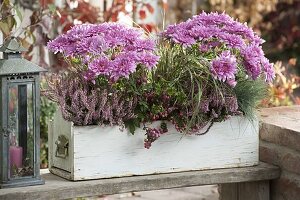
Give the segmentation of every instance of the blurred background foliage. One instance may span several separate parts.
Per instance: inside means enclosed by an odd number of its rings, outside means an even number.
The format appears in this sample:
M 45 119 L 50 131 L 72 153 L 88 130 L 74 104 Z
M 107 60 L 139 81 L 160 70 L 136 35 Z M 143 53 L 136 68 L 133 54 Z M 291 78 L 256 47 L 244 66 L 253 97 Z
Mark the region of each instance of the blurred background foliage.
M 268 58 L 275 63 L 276 75 L 275 81 L 269 85 L 269 97 L 260 104 L 265 107 L 300 104 L 300 80 L 299 76 L 300 72 L 300 0 L 2 0 L 0 11 L 0 28 L 2 35 L 2 40 L 10 36 L 14 36 L 19 38 L 28 51 L 24 54 L 25 58 L 51 71 L 58 71 L 64 67 L 65 63 L 57 57 L 57 55 L 49 54 L 45 47 L 48 41 L 65 32 L 75 25 L 83 23 L 99 23 L 107 21 L 119 21 L 135 26 L 144 28 L 147 32 L 156 33 L 163 29 L 166 25 L 183 21 L 200 12 L 205 11 L 212 11 L 225 12 L 243 22 L 246 22 L 265 39 L 264 50 Z M 41 103 L 41 136 L 42 140 L 41 147 L 41 167 L 47 168 L 47 123 L 51 118 L 56 109 L 56 105 L 42 96 Z M 42 84 L 42 89 L 46 84 L 44 78 Z

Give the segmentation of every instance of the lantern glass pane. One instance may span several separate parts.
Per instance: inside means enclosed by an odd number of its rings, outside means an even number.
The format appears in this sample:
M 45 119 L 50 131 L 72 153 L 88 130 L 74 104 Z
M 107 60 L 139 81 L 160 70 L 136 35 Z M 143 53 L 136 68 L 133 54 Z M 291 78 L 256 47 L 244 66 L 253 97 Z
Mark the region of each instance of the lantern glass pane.
M 33 121 L 35 115 L 34 111 L 33 98 L 33 83 L 21 84 L 15 84 L 11 83 L 13 84 L 9 84 L 8 95 L 9 95 L 8 102 L 9 107 L 8 112 L 8 129 L 10 136 L 9 159 L 9 163 L 10 173 L 9 175 L 11 179 L 29 176 L 34 176 L 34 119 Z

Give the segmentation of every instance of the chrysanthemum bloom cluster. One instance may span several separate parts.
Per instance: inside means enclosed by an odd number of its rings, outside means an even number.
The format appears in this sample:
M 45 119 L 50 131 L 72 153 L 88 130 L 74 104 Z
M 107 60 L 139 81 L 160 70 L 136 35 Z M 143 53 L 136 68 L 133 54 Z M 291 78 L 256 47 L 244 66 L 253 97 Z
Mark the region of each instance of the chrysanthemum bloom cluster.
M 99 25 L 86 24 L 74 26 L 71 30 L 53 40 L 48 43 L 48 48 L 55 53 L 62 53 L 66 58 L 71 60 L 75 58 L 79 60 L 81 65 L 86 65 L 87 70 L 83 72 L 86 79 L 89 80 L 93 80 L 100 75 L 104 75 L 114 81 L 118 80 L 121 77 L 128 77 L 131 73 L 135 72 L 138 65 L 141 65 L 149 69 L 153 68 L 156 64 L 159 58 L 154 54 L 155 44 L 153 40 L 143 37 L 143 32 L 137 29 L 116 23 L 104 23 Z
M 195 16 L 191 19 L 176 25 L 170 25 L 164 33 L 163 31 L 163 36 L 173 41 L 186 47 L 190 47 L 197 44 L 201 53 L 212 52 L 216 55 L 211 61 L 211 70 L 213 77 L 227 83 L 233 87 L 236 85 L 235 76 L 238 70 L 238 66 L 243 66 L 243 70 L 245 70 L 248 76 L 255 80 L 262 74 L 264 74 L 265 79 L 268 83 L 273 80 L 275 75 L 272 65 L 264 55 L 261 45 L 263 41 L 260 37 L 253 32 L 253 30 L 246 25 L 234 20 L 229 16 L 225 14 L 211 13 L 208 14 L 204 12 L 202 14 Z

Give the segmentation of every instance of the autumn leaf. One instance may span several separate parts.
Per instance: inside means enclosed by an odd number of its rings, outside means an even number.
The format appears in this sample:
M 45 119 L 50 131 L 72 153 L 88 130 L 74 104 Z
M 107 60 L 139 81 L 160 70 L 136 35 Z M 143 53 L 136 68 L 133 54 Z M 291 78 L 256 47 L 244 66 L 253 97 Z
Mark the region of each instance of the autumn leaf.
M 159 6 L 162 7 L 163 10 L 167 10 L 168 8 L 168 4 L 166 0 L 160 0 L 159 2 Z
M 12 30 L 15 25 L 16 27 L 16 21 L 13 15 L 10 15 L 5 18 L 6 19 L 1 19 L 0 22 L 0 29 L 4 35 L 5 37 L 9 35 Z
M 142 20 L 146 18 L 146 11 L 144 10 L 140 10 L 139 13 L 140 19 Z
M 147 33 L 151 33 L 153 31 L 154 25 L 152 24 L 139 24 L 140 27 L 144 29 Z
M 278 99 L 282 100 L 286 98 L 285 89 L 283 88 L 275 88 L 274 91 L 275 89 L 274 94 L 275 92 L 274 97 L 275 95 Z
M 4 0 L 3 3 L 3 5 L 8 6 L 10 6 L 10 1 L 8 0 Z
M 154 8 L 148 3 L 144 5 L 146 6 L 146 7 L 151 14 L 155 13 L 154 12 Z
M 300 97 L 296 97 L 295 99 L 295 103 L 296 105 L 300 105 Z
M 21 41 L 23 47 L 27 49 L 32 48 L 32 44 L 27 41 L 26 38 L 21 39 L 23 38 L 19 38 Z
M 49 11 L 53 13 L 57 12 L 56 11 L 56 7 L 55 4 L 49 4 L 48 7 Z
M 72 22 L 68 22 L 64 25 L 63 30 L 63 32 L 66 32 L 72 28 L 73 24 Z
M 289 65 L 296 66 L 297 60 L 296 58 L 290 58 L 288 61 Z
M 4 35 L 5 36 L 9 35 L 10 31 L 8 26 L 7 23 L 1 22 L 0 20 L 0 29 L 1 31 Z
M 111 21 L 116 22 L 118 19 L 118 12 L 113 12 L 115 13 L 112 13 L 111 17 Z

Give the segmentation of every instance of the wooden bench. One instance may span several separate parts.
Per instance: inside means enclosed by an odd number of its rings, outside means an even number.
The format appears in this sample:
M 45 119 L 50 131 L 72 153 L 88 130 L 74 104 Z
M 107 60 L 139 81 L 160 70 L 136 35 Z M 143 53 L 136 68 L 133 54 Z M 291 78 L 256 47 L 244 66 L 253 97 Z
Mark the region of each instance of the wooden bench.
M 18 188 L 0 189 L 0 200 L 27 200 L 68 199 L 78 197 L 83 197 L 114 194 L 138 191 L 142 191 L 163 189 L 184 187 L 217 184 L 221 184 L 220 195 L 222 200 L 269 200 L 269 181 L 278 178 L 280 175 L 280 168 L 264 163 L 260 163 L 258 166 L 250 167 L 236 168 L 222 169 L 198 171 L 181 172 L 177 173 L 137 176 L 119 178 L 105 179 L 86 181 L 71 182 L 56 176 L 47 172 L 42 172 L 42 176 L 47 183 L 44 185 Z

